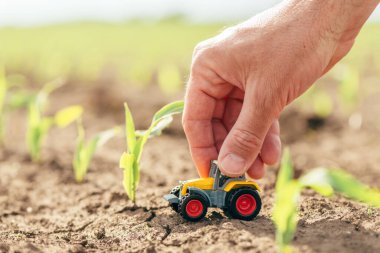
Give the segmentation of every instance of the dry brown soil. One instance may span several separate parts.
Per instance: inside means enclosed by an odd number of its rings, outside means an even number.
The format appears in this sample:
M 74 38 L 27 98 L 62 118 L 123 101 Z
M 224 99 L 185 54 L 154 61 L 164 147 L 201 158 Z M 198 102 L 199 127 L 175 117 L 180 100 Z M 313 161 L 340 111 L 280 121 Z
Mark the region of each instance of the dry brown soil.
M 0 252 L 267 252 L 275 252 L 275 229 L 270 216 L 273 200 L 275 177 L 278 167 L 269 168 L 266 177 L 258 182 L 264 190 L 262 194 L 263 208 L 257 219 L 249 222 L 225 218 L 220 210 L 209 210 L 206 220 L 196 223 L 188 223 L 171 210 L 162 198 L 177 182 L 197 176 L 189 155 L 186 141 L 178 121 L 160 137 L 149 141 L 143 155 L 141 180 L 138 191 L 138 200 L 135 207 L 127 198 L 121 184 L 122 172 L 118 167 L 118 159 L 125 146 L 123 138 L 114 139 L 97 152 L 84 184 L 74 183 L 71 162 L 75 136 L 75 127 L 51 132 L 44 148 L 43 161 L 39 164 L 30 163 L 24 146 L 25 112 L 17 111 L 8 115 L 8 133 L 5 147 L 0 153 Z M 285 144 L 290 147 L 294 161 L 297 176 L 315 166 L 336 166 L 343 167 L 363 181 L 374 187 L 380 187 L 380 128 L 378 95 L 374 94 L 360 108 L 364 121 L 361 130 L 351 130 L 344 119 L 334 116 L 316 130 L 308 128 L 308 116 L 291 109 L 287 110 L 282 119 L 282 137 Z M 349 201 L 341 197 L 323 198 L 310 191 L 305 191 L 301 201 L 301 217 L 294 243 L 295 249 L 300 252 L 380 252 L 380 210 L 369 210 L 366 206 Z M 173 98 L 158 96 L 158 91 L 153 88 L 149 90 L 132 90 L 119 87 L 103 88 L 86 86 L 79 88 L 69 86 L 58 90 L 52 98 L 50 112 L 73 103 L 83 104 L 86 109 L 85 123 L 88 135 L 123 122 L 123 100 L 129 101 L 139 127 L 146 127 L 153 112 Z

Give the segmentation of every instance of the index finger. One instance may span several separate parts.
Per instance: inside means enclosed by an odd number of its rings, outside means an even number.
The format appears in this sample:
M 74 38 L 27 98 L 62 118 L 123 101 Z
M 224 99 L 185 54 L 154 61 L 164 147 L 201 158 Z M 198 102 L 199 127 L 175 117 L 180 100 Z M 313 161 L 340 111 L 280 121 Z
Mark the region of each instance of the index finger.
M 218 155 L 215 145 L 212 127 L 212 121 L 213 115 L 216 105 L 216 99 L 208 94 L 203 90 L 201 89 L 201 85 L 194 83 L 194 79 L 190 78 L 189 84 L 185 98 L 185 104 L 183 118 L 183 125 L 186 136 L 189 143 L 191 155 L 194 162 L 201 177 L 207 177 L 211 160 L 217 159 Z

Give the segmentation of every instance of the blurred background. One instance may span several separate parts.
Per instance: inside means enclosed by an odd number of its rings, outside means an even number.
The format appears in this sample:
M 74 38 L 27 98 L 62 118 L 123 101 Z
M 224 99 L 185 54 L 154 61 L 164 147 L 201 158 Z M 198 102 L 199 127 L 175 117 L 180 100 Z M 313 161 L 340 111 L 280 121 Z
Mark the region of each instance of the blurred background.
M 38 87 L 51 80 L 62 77 L 71 85 L 106 85 L 117 84 L 138 89 L 159 89 L 152 96 L 182 96 L 190 65 L 192 51 L 196 43 L 220 32 L 224 27 L 240 22 L 276 4 L 278 0 L 261 1 L 239 0 L 195 0 L 191 1 L 179 0 L 115 0 L 111 1 L 101 0 L 0 0 L 0 65 L 4 66 L 9 82 L 32 87 Z M 378 7 L 360 34 L 354 47 L 347 57 L 331 71 L 312 89 L 293 105 L 312 115 L 310 125 L 318 127 L 325 118 L 334 113 L 347 116 L 353 127 L 360 128 L 363 116 L 358 111 L 367 96 L 377 97 L 380 68 L 380 10 Z

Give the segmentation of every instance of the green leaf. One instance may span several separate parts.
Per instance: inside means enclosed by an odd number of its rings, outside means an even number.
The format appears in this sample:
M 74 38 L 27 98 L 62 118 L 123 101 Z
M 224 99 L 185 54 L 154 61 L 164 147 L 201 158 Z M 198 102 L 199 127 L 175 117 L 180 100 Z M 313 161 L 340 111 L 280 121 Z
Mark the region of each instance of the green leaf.
M 78 120 L 78 133 L 77 144 L 75 153 L 73 161 L 73 165 L 75 176 L 77 182 L 83 182 L 84 178 L 87 173 L 88 169 L 96 149 L 103 145 L 118 133 L 120 132 L 120 128 L 116 127 L 112 129 L 104 131 L 98 134 L 89 141 L 86 146 L 84 140 L 85 136 L 84 129 L 82 123 Z
M 134 153 L 136 142 L 135 127 L 133 118 L 130 110 L 127 103 L 124 103 L 125 111 L 125 115 L 126 123 L 125 121 L 126 127 L 126 140 L 129 152 L 130 153 Z
M 7 80 L 5 75 L 4 70 L 3 68 L 0 68 L 0 114 L 4 113 L 3 112 L 3 108 L 5 101 L 6 94 L 8 89 L 8 85 Z
M 162 130 L 169 126 L 173 120 L 173 117 L 169 116 L 167 116 L 161 120 L 154 126 L 150 132 L 149 137 L 149 138 L 161 135 L 162 134 Z M 139 137 L 141 137 L 145 135 L 145 133 L 146 135 L 148 130 L 137 130 L 136 132 L 136 136 Z
M 161 133 L 162 130 L 170 124 L 172 120 L 172 116 L 176 114 L 182 113 L 184 108 L 184 101 L 176 101 L 162 107 L 158 112 L 156 112 L 153 118 L 152 122 L 150 126 L 139 139 L 136 145 L 134 153 L 137 158 L 137 162 L 139 163 L 141 159 L 143 149 L 146 142 L 149 137 L 153 136 L 158 133 Z M 151 133 L 154 132 L 154 134 Z
M 329 172 L 329 171 L 323 168 L 317 168 L 309 172 L 305 175 L 300 178 L 299 181 L 303 187 L 309 187 L 311 188 L 320 194 L 324 196 L 332 196 L 334 192 L 334 190 L 330 183 Z
M 129 197 L 132 201 L 135 201 L 136 183 L 135 176 L 136 172 L 135 161 L 135 156 L 132 154 L 126 153 L 124 152 L 120 160 L 120 166 L 123 170 L 123 185 L 126 192 Z
M 61 128 L 63 128 L 67 126 L 76 120 L 81 116 L 83 112 L 83 108 L 81 106 L 77 105 L 73 106 L 70 106 L 63 109 L 59 111 L 55 114 L 54 121 L 57 126 Z
M 41 117 L 39 109 L 37 104 L 35 100 L 29 105 L 28 110 L 28 114 L 27 133 L 26 137 L 28 149 L 31 157 L 33 161 L 35 161 L 39 160 L 40 147 L 41 141 L 41 129 L 40 125 L 41 121 Z
M 300 178 L 300 183 L 305 187 L 310 187 L 319 193 L 324 196 L 331 196 L 334 192 L 340 193 L 353 200 L 359 201 L 373 206 L 380 207 L 380 190 L 372 189 L 366 185 L 357 180 L 351 175 L 344 171 L 339 169 L 334 169 L 318 168 L 311 171 L 304 176 Z
M 56 89 L 57 89 L 63 85 L 64 83 L 63 79 L 59 79 L 61 78 L 54 80 L 53 81 L 46 84 L 44 86 L 38 93 L 35 99 L 38 106 L 42 113 L 44 110 L 47 105 L 49 95 Z
M 8 88 L 8 83 L 3 68 L 0 68 L 0 142 L 1 144 L 3 140 L 4 130 L 4 110 L 5 100 Z
M 73 166 L 75 178 L 77 182 L 82 182 L 84 178 L 84 174 L 85 166 L 84 158 L 86 155 L 84 149 L 84 142 L 85 134 L 84 129 L 82 123 L 83 122 L 79 119 L 77 122 L 77 130 L 78 134 L 76 142 L 76 147 L 73 160 Z
M 10 108 L 15 109 L 26 107 L 34 100 L 36 99 L 35 95 L 33 95 L 29 93 L 24 91 L 19 91 L 21 92 L 13 92 L 11 93 L 7 102 Z
M 289 245 L 293 238 L 295 233 L 298 221 L 298 206 L 299 198 L 302 188 L 300 184 L 295 180 L 293 180 L 293 170 L 289 150 L 287 147 L 283 153 L 280 170 L 278 175 L 276 184 L 275 201 L 274 207 L 272 213 L 272 219 L 276 226 L 276 240 L 279 252 L 291 252 L 291 249 Z
M 293 179 L 293 169 L 291 161 L 290 153 L 288 148 L 285 148 L 283 152 L 282 158 L 281 161 L 281 165 L 277 178 L 276 188 L 276 192 L 281 191 L 279 190 L 285 188 L 288 183 Z
M 300 193 L 302 189 L 296 180 L 292 180 L 278 190 L 276 190 L 276 195 L 275 202 L 272 214 L 272 219 L 276 226 L 276 241 L 280 252 L 289 252 L 290 249 L 288 245 L 290 244 L 293 239 L 294 235 L 296 231 L 298 220 L 298 209 Z
M 152 122 L 156 122 L 167 116 L 173 116 L 171 115 L 182 113 L 184 108 L 184 101 L 176 101 L 166 105 L 157 112 L 155 114 Z
M 89 149 L 92 153 L 98 148 L 102 146 L 121 131 L 119 127 L 114 127 L 114 128 L 103 131 L 99 133 L 94 137 L 90 140 L 89 145 Z
M 339 169 L 328 170 L 328 178 L 329 182 L 336 192 L 340 193 L 351 199 L 365 203 L 376 207 L 380 207 L 380 191 L 377 189 L 372 189 L 368 186 L 362 183 L 356 179 L 351 175 L 344 171 Z

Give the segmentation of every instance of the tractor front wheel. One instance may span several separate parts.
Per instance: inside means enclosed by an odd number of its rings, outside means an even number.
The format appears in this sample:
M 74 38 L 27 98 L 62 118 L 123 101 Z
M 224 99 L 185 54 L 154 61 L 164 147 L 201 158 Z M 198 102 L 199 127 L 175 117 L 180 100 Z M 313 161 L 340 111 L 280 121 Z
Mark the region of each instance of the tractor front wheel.
M 191 194 L 187 194 L 181 198 L 178 208 L 180 215 L 185 219 L 189 221 L 198 221 L 205 217 L 208 208 L 206 199 L 202 196 L 195 194 L 189 195 Z
M 231 191 L 226 202 L 228 206 L 228 214 L 235 218 L 245 220 L 252 220 L 257 216 L 261 209 L 261 199 L 257 191 L 251 188 L 247 187 L 244 187 Z

